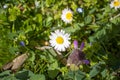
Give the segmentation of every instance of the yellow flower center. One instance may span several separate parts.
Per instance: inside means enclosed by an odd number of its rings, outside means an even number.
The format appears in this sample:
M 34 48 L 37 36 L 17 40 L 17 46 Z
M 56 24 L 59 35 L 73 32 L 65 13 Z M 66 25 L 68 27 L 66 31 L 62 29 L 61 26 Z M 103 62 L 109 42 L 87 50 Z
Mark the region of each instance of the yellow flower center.
M 66 14 L 66 17 L 69 21 L 72 17 L 72 14 L 73 13 L 69 12 Z
M 56 38 L 56 42 L 59 44 L 63 44 L 64 40 L 63 37 L 59 36 Z
M 115 1 L 114 4 L 114 6 L 119 6 L 120 4 L 120 2 L 119 1 Z

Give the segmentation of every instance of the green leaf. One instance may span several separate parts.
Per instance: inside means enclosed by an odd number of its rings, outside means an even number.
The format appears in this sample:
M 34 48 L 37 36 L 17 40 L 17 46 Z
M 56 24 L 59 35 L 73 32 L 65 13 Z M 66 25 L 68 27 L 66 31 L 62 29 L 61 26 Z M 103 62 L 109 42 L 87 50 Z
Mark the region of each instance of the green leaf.
M 104 79 L 107 75 L 107 69 L 104 69 L 101 73 L 101 74 Z
M 83 80 L 83 77 L 84 79 L 86 75 L 85 74 L 85 73 L 79 70 L 75 73 L 76 80 Z
M 49 77 L 53 79 L 58 75 L 59 71 L 55 69 L 56 70 L 49 70 L 48 73 Z
M 89 72 L 91 73 L 89 73 L 91 78 L 96 76 L 100 71 L 95 67 L 93 67 L 93 69 Z
M 71 71 L 75 71 L 79 69 L 79 67 L 74 64 L 71 64 L 70 67 Z
M 10 74 L 9 76 L 4 76 L 6 77 L 1 78 L 1 80 L 17 80 L 14 76 L 14 74 Z
M 17 34 L 15 33 L 8 33 L 7 38 L 8 36 L 8 39 L 12 40 L 16 38 L 17 36 Z
M 82 0 L 86 2 L 91 2 L 91 0 Z
M 77 25 L 79 24 L 75 24 L 73 28 L 73 26 L 65 28 L 64 30 L 68 33 L 73 33 L 80 29 L 81 28 Z
M 54 50 L 53 48 L 52 48 L 48 50 L 51 54 L 52 55 L 55 57 L 57 56 L 57 54 Z
M 16 16 L 15 15 L 11 15 L 7 18 L 9 18 L 9 21 L 15 21 L 16 20 Z
M 35 75 L 30 71 L 26 70 L 22 70 L 22 71 L 17 72 L 15 75 L 16 78 L 20 80 L 27 80 L 30 76 Z
M 4 77 L 10 75 L 10 70 L 6 70 L 8 71 L 5 71 L 1 73 L 0 72 L 0 77 Z
M 50 67 L 47 69 L 52 70 L 58 69 L 58 62 L 57 61 L 53 61 L 49 66 Z
M 0 20 L 4 21 L 8 20 L 7 19 L 6 15 L 2 14 L 0 14 Z
M 46 20 L 46 27 L 48 27 L 53 24 L 52 23 L 53 18 L 49 16 L 48 17 Z
M 38 14 L 36 15 L 37 19 L 36 19 L 41 25 L 42 23 L 42 15 L 40 14 Z
M 84 20 L 86 25 L 87 24 L 88 24 L 92 22 L 92 16 L 88 15 L 89 16 L 86 16 Z
M 49 16 L 46 20 L 48 20 L 46 22 L 48 23 L 52 21 L 53 19 L 53 18 Z
M 18 51 L 19 51 L 18 47 L 10 47 L 9 50 L 10 53 L 13 54 L 14 54 Z
M 30 51 L 30 56 L 29 60 L 33 63 L 34 63 L 35 57 L 35 53 L 32 51 Z
M 8 9 L 10 16 L 8 17 L 10 21 L 15 21 L 18 15 L 20 15 L 20 9 L 17 7 L 12 7 L 14 8 L 10 8 Z
M 53 0 L 46 0 L 46 6 L 49 7 L 51 5 L 52 1 L 55 1 Z
M 74 11 L 76 11 L 77 6 L 74 1 L 73 3 L 72 1 L 72 5 L 71 6 Z
M 65 79 L 66 80 L 67 79 L 68 80 L 72 80 L 70 79 L 75 80 L 83 80 L 85 78 L 86 74 L 83 72 L 79 70 L 75 71 L 70 71 L 66 74 Z
M 32 75 L 29 80 L 46 80 L 44 75 L 40 74 L 35 74 L 37 75 Z

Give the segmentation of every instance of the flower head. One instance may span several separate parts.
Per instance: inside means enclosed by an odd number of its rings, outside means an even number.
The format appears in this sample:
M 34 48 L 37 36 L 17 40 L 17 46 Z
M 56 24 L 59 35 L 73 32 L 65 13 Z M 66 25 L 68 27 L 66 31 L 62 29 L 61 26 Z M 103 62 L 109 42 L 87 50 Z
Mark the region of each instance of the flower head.
M 38 8 L 40 3 L 40 1 L 35 0 L 35 7 Z
M 66 23 L 70 23 L 72 21 L 73 17 L 73 13 L 70 9 L 66 8 L 68 9 L 64 9 L 62 12 L 61 19 Z
M 82 13 L 83 11 L 83 9 L 82 8 L 78 8 L 75 10 L 79 13 Z
M 51 33 L 50 37 L 50 41 L 49 41 L 52 47 L 54 47 L 55 50 L 60 51 L 65 51 L 65 48 L 68 48 L 70 44 L 69 39 L 70 41 L 70 34 L 64 32 L 66 31 L 61 30 L 57 30 L 53 33 Z
M 120 8 L 120 0 L 113 0 L 110 5 L 111 9 L 112 8 L 114 7 L 117 11 L 117 8 Z
M 22 46 L 26 46 L 25 45 L 24 41 L 20 41 L 20 45 Z
M 71 64 L 73 64 L 77 66 L 78 66 L 82 64 L 86 64 L 86 65 L 90 64 L 90 61 L 86 59 L 86 56 L 82 50 L 84 47 L 85 43 L 83 42 L 82 42 L 79 50 L 78 45 L 78 41 L 76 40 L 74 40 L 73 44 L 74 42 L 74 48 L 72 52 L 68 57 L 67 62 L 67 66 L 71 66 Z
M 88 65 L 89 63 L 90 65 L 90 61 L 86 59 L 87 60 L 83 60 L 84 64 Z
M 80 46 L 80 50 L 82 51 L 85 45 L 85 43 L 83 41 Z
M 8 5 L 6 3 L 3 7 L 4 9 L 8 8 Z
M 78 41 L 76 40 L 74 40 L 73 45 L 74 43 L 74 48 L 77 49 L 78 47 Z

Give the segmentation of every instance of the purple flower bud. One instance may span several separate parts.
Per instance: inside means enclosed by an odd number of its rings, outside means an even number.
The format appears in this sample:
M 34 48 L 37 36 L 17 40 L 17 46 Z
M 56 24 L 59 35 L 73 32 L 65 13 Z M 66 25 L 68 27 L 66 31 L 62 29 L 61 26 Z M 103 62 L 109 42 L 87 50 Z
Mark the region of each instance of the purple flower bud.
M 75 49 L 78 48 L 78 41 L 76 40 L 74 40 L 73 45 L 74 43 L 74 47 Z
M 75 10 L 79 13 L 82 13 L 83 11 L 83 9 L 82 8 L 78 8 Z
M 84 43 L 83 41 L 80 46 L 80 50 L 82 50 L 83 49 L 85 44 Z
M 90 65 L 90 61 L 88 60 L 83 60 L 84 64 L 88 65 L 89 63 Z
M 26 46 L 25 45 L 24 41 L 20 41 L 20 45 L 22 46 Z

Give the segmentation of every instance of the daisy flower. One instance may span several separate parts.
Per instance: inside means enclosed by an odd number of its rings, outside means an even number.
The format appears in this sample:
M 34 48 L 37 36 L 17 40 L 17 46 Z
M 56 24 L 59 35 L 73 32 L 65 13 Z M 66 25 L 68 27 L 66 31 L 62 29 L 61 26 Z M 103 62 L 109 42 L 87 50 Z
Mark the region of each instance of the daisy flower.
M 117 11 L 117 8 L 120 8 L 120 0 L 115 0 L 111 2 L 110 7 L 113 8 L 114 7 Z
M 66 8 L 68 9 L 64 9 L 62 12 L 61 19 L 66 23 L 70 23 L 72 21 L 73 17 L 73 13 L 70 9 Z
M 66 33 L 64 32 L 66 31 L 60 30 L 56 30 L 53 34 L 53 31 L 50 36 L 50 41 L 49 41 L 51 46 L 54 47 L 55 50 L 60 51 L 65 51 L 65 48 L 68 48 L 70 44 L 69 39 L 70 41 L 70 34 Z

